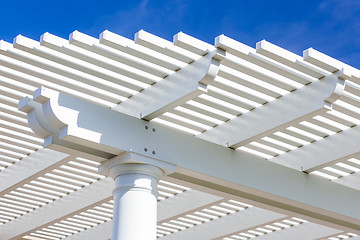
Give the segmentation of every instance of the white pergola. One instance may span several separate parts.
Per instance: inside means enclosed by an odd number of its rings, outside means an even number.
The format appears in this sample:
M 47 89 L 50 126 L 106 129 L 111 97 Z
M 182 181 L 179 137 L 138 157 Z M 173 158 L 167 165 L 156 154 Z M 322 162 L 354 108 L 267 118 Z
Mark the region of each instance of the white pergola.
M 304 51 L 302 57 L 263 40 L 253 48 L 223 35 L 216 37 L 214 46 L 180 32 L 171 42 L 140 30 L 132 41 L 109 31 L 101 32 L 99 39 L 74 31 L 67 40 L 48 33 L 43 34 L 39 42 L 20 35 L 11 43 L 0 41 L 0 239 L 65 240 L 121 240 L 182 239 L 255 240 L 276 239 L 291 240 L 322 239 L 327 240 L 360 239 L 360 71 L 311 48 Z

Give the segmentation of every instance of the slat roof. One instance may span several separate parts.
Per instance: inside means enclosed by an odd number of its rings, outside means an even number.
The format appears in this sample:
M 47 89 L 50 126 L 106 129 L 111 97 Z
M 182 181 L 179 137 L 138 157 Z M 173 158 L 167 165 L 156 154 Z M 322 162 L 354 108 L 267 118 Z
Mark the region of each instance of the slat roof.
M 146 120 L 178 130 L 195 137 L 254 155 L 269 161 L 325 178 L 334 183 L 360 190 L 360 147 L 358 143 L 360 123 L 360 71 L 311 48 L 304 51 L 302 57 L 264 40 L 259 42 L 252 48 L 223 35 L 216 37 L 214 46 L 181 32 L 175 35 L 172 43 L 142 30 L 131 40 L 105 30 L 97 39 L 75 30 L 67 40 L 48 33 L 42 34 L 39 42 L 20 35 L 11 43 L 0 41 L 0 234 L 7 232 L 16 239 L 87 239 L 88 233 L 106 239 L 110 238 L 112 211 L 111 191 L 102 193 L 92 201 L 87 194 L 95 189 L 95 184 L 112 187 L 111 181 L 97 172 L 97 164 L 105 159 L 88 156 L 65 156 L 42 147 L 43 140 L 34 134 L 28 125 L 26 114 L 18 110 L 18 102 L 42 86 L 65 93 L 116 111 L 121 111 L 126 103 L 174 75 L 182 69 L 219 50 L 224 51 L 216 76 L 197 94 L 157 114 L 153 114 Z M 244 199 L 217 193 L 210 194 L 186 182 L 178 183 L 167 179 L 160 182 L 158 203 L 161 217 L 158 222 L 157 235 L 159 239 L 195 239 L 202 234 L 209 239 L 301 239 L 301 233 L 309 239 L 334 239 L 359 238 L 355 233 L 319 224 L 303 216 L 266 209 Z M 63 213 L 57 213 L 41 221 L 29 223 L 26 219 L 49 211 L 50 206 L 71 204 L 76 193 L 88 199 L 80 206 L 72 206 Z M 343 86 L 342 92 L 331 95 L 325 89 L 332 76 L 340 79 L 339 86 Z M 53 157 L 53 163 L 39 167 L 38 161 Z M 166 205 L 181 206 L 179 212 L 166 210 Z

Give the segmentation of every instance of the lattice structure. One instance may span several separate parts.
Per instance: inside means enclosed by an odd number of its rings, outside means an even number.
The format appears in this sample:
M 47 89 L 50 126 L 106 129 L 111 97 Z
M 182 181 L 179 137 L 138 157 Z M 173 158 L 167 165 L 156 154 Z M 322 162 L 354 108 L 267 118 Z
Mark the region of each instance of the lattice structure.
M 223 35 L 216 37 L 214 46 L 181 32 L 174 36 L 173 42 L 163 39 L 142 30 L 131 40 L 106 30 L 97 38 L 75 31 L 67 40 L 45 32 L 37 42 L 19 34 L 12 43 L 0 41 L 0 239 L 91 239 L 111 239 L 114 181 L 109 178 L 112 159 L 158 166 L 165 174 L 159 183 L 157 238 L 162 239 L 294 239 L 329 239 L 357 239 L 360 232 L 359 194 L 360 148 L 358 142 L 360 118 L 360 71 L 311 48 L 299 56 L 264 40 L 251 47 Z M 93 114 L 86 115 L 86 108 L 93 110 Z M 74 129 L 84 131 L 78 136 Z M 103 123 L 110 129 L 100 128 Z M 125 153 L 132 155 L 124 160 Z M 117 126 L 114 119 L 122 123 Z

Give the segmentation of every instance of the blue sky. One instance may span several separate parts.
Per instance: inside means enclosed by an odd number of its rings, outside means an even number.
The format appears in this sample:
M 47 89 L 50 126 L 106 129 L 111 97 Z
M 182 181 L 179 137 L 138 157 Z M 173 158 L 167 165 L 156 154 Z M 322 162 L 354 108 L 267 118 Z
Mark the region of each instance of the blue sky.
M 202 1 L 198 0 L 156 0 L 110 1 L 79 0 L 68 1 L 40 0 L 34 1 L 16 0 L 2 0 L 2 9 L 0 17 L 2 25 L 0 29 L 0 39 L 11 42 L 13 38 L 20 34 L 38 40 L 43 33 L 48 32 L 66 38 L 72 31 L 77 30 L 95 37 L 106 29 L 132 39 L 134 35 L 140 28 L 171 41 L 174 34 L 181 31 L 207 42 L 212 43 L 217 35 L 224 34 L 250 46 L 255 47 L 256 42 L 265 39 L 284 48 L 301 55 L 303 50 L 312 47 L 324 53 L 360 69 L 360 0 L 304 0 L 300 1 L 238 0 L 206 0 Z

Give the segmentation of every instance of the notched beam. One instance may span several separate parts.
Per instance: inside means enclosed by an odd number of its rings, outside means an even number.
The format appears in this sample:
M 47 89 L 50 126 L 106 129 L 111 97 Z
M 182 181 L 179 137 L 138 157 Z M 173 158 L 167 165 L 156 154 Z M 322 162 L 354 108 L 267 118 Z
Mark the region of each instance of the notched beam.
M 360 198 L 360 194 L 357 190 L 329 182 L 314 176 L 308 175 L 296 170 L 266 161 L 239 151 L 235 151 L 222 146 L 187 135 L 164 126 L 158 125 L 139 119 L 61 93 L 50 102 L 55 102 L 62 108 L 68 108 L 71 113 L 77 113 L 76 118 L 66 127 L 59 129 L 58 135 L 49 135 L 53 140 L 49 146 L 55 146 L 66 149 L 81 147 L 83 152 L 99 151 L 111 155 L 118 155 L 125 151 L 132 151 L 176 166 L 176 172 L 170 176 L 192 182 L 195 177 L 200 180 L 199 184 L 240 196 L 245 196 L 250 199 L 291 211 L 299 212 L 305 215 L 358 230 L 360 229 L 360 211 L 357 207 Z M 64 124 L 64 115 L 56 115 Z M 41 109 L 46 109 L 44 103 Z M 327 201 L 330 197 L 334 201 Z
M 226 145 L 235 149 L 251 142 L 280 130 L 329 110 L 333 102 L 337 100 L 342 95 L 346 82 L 347 77 L 346 70 L 344 69 L 334 74 L 329 75 L 319 80 L 298 89 L 279 98 L 220 125 L 201 134 L 197 135 L 199 138 L 222 145 Z
M 358 142 L 360 131 L 360 126 L 356 126 L 317 141 L 313 143 L 291 151 L 291 152 L 269 159 L 270 161 L 292 168 L 306 172 L 312 172 L 332 164 L 346 160 L 359 154 L 360 148 Z
M 218 72 L 220 63 L 225 57 L 225 52 L 219 48 L 202 57 L 161 80 L 113 108 L 114 110 L 149 121 L 197 96 L 205 92 L 208 84 L 212 83 Z

